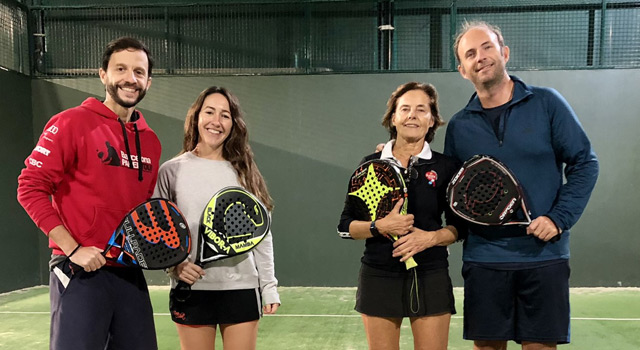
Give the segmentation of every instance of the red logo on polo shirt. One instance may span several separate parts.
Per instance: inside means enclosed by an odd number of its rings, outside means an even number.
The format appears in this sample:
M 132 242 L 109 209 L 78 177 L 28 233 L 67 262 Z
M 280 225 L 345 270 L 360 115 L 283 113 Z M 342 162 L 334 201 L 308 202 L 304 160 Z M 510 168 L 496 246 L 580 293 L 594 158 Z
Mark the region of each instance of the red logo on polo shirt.
M 436 185 L 436 181 L 438 177 L 437 173 L 435 171 L 431 170 L 425 174 L 425 176 L 428 181 L 429 185 L 433 186 L 434 188 Z

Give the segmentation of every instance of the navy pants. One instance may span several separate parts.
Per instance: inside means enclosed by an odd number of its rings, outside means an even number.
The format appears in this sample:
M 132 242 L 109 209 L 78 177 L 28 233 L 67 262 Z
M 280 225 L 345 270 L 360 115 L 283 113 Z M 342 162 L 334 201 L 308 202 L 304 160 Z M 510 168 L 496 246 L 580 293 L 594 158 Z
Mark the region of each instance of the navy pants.
M 156 350 L 157 344 L 152 307 L 144 275 L 140 269 L 112 267 L 104 267 L 92 273 L 81 271 L 71 276 L 68 272 L 68 267 L 63 268 L 71 278 L 67 281 L 58 273 L 50 272 L 50 297 L 51 311 L 50 350 L 80 350 L 121 349 Z M 64 262 L 57 266 L 63 266 Z
M 470 340 L 513 340 L 519 343 L 526 341 L 540 343 L 551 343 L 564 344 L 570 342 L 570 317 L 569 284 L 570 268 L 567 259 L 547 266 L 514 270 L 498 270 L 467 263 L 463 264 L 463 275 L 465 282 L 463 338 Z

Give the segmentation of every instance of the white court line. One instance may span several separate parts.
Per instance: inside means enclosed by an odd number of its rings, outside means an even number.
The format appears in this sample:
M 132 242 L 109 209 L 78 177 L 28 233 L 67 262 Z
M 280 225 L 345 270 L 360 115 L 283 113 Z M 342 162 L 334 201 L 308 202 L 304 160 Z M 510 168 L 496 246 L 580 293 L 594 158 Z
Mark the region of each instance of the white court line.
M 273 315 L 263 315 L 266 317 L 289 317 L 312 318 L 316 317 L 333 318 L 360 318 L 360 315 L 348 315 L 326 314 L 320 314 L 316 315 L 310 314 L 277 314 Z M 640 321 L 640 318 L 604 318 L 582 317 L 572 317 L 571 320 L 601 321 Z M 49 315 L 49 312 L 39 311 L 30 312 L 28 311 L 0 311 L 0 314 L 45 314 Z M 154 313 L 154 316 L 170 316 L 170 313 Z M 452 319 L 462 319 L 464 316 L 452 316 Z
M 571 320 L 586 320 L 605 321 L 640 321 L 640 318 L 597 318 L 581 317 L 577 317 L 575 318 L 571 318 Z
M 325 317 L 329 318 L 333 317 L 338 318 L 360 318 L 360 315 L 332 315 L 328 314 L 324 315 L 296 314 L 277 314 L 273 315 L 263 315 L 269 317 Z M 580 320 L 603 321 L 640 321 L 640 318 L 601 318 L 579 317 L 574 317 L 570 320 Z M 452 316 L 452 319 L 462 319 L 464 316 Z M 170 315 L 168 314 L 154 314 L 157 315 Z

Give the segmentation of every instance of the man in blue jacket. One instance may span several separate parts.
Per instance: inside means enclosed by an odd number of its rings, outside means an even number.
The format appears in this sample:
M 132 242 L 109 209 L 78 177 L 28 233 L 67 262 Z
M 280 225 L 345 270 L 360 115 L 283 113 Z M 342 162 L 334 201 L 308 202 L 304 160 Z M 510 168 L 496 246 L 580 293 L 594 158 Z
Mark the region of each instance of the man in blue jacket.
M 462 273 L 465 281 L 464 315 L 464 339 L 474 340 L 474 349 L 506 349 L 508 339 L 516 341 L 526 350 L 551 349 L 570 340 L 569 275 L 569 230 L 577 222 L 585 207 L 598 177 L 598 162 L 589 140 L 575 114 L 565 99 L 554 89 L 527 85 L 518 78 L 507 73 L 505 66 L 509 59 L 509 48 L 505 45 L 499 28 L 484 22 L 464 23 L 455 41 L 454 50 L 459 63 L 458 70 L 463 77 L 473 83 L 476 91 L 465 108 L 454 115 L 447 128 L 444 153 L 463 161 L 477 154 L 487 154 L 498 158 L 512 170 L 523 186 L 533 221 L 527 228 L 514 226 L 504 227 L 471 226 L 469 236 L 464 244 Z M 557 235 L 559 240 L 550 242 Z

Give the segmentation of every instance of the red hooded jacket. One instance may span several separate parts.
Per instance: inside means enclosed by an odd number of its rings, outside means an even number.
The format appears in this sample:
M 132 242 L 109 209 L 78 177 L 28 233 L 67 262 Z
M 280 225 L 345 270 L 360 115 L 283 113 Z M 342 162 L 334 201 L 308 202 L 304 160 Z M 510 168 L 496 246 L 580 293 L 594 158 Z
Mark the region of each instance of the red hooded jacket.
M 25 161 L 25 167 L 18 178 L 18 200 L 39 228 L 47 235 L 57 225 L 64 225 L 78 243 L 84 246 L 95 246 L 103 250 L 117 226 L 129 211 L 152 195 L 157 177 L 161 151 L 160 140 L 147 124 L 141 114 L 135 111 L 131 122 L 122 123 L 116 114 L 96 98 L 88 98 L 80 106 L 66 110 L 52 117 L 31 154 Z M 56 255 L 64 254 L 51 239 L 48 244 Z

